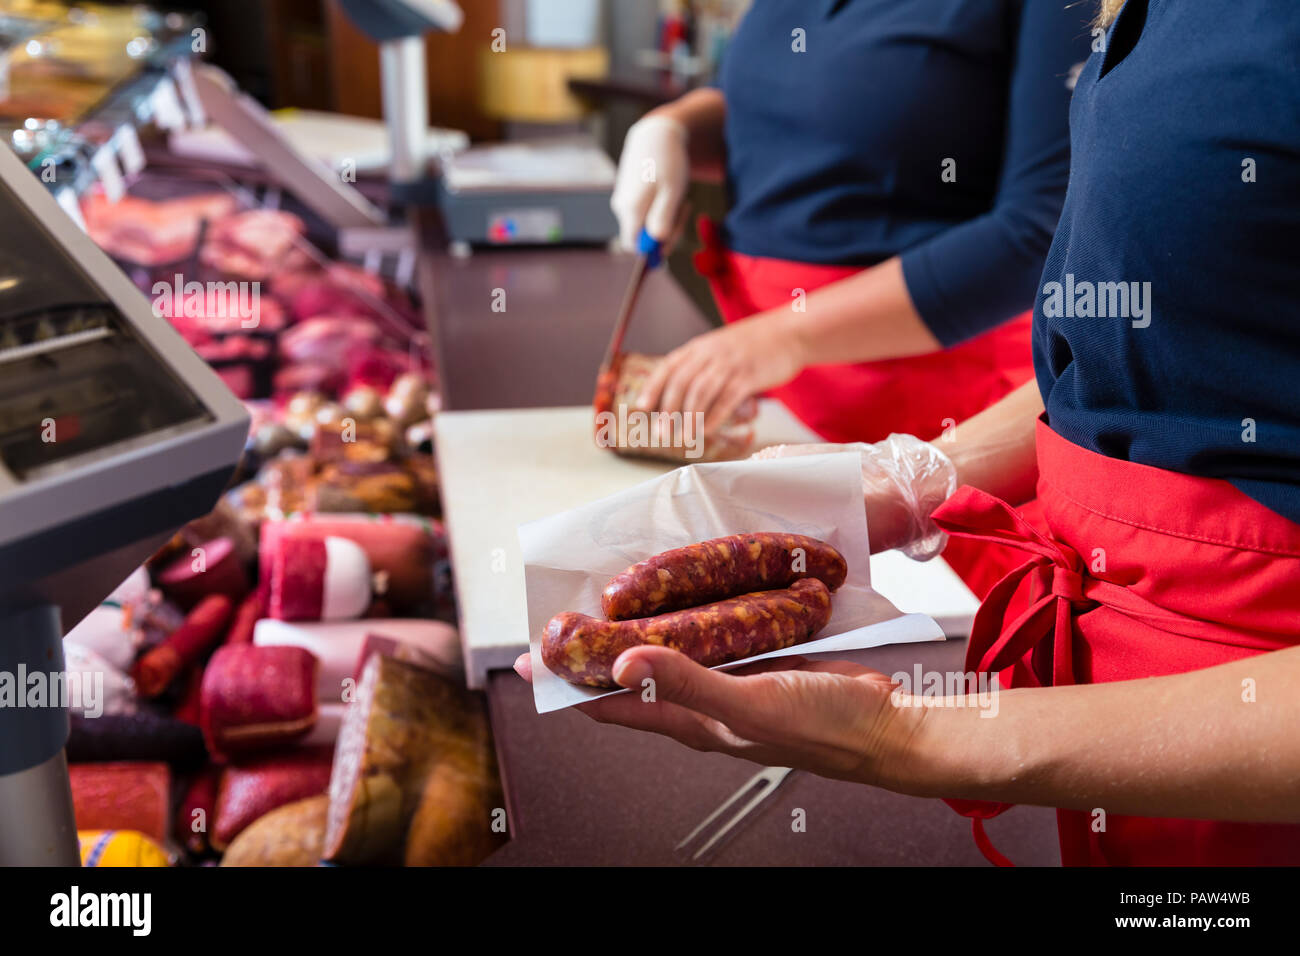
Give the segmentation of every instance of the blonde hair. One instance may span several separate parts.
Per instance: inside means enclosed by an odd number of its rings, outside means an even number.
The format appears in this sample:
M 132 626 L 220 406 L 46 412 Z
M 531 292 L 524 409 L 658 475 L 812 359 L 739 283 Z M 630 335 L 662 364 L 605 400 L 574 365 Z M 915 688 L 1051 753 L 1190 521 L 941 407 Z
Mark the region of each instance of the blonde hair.
M 1108 27 L 1116 18 L 1127 0 L 1101 0 L 1097 21 L 1098 25 L 1104 27 Z

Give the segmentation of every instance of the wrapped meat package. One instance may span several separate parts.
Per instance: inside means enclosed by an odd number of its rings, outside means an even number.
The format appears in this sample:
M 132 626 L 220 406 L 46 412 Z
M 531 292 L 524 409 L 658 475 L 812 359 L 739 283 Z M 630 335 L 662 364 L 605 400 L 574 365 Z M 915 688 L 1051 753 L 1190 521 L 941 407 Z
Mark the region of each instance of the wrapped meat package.
M 643 387 L 663 358 L 632 353 L 618 355 L 598 380 L 594 403 L 596 444 L 620 455 L 661 459 L 682 464 L 743 458 L 751 452 L 755 437 L 754 421 L 757 416 L 757 402 L 751 399 L 743 403 L 727 422 L 706 437 L 700 435 L 693 420 L 676 416 L 662 433 L 660 427 L 662 413 L 637 410 L 637 400 Z
M 234 606 L 230 599 L 223 594 L 215 593 L 202 599 L 173 633 L 164 641 L 136 661 L 131 672 L 141 696 L 155 697 L 163 693 L 177 676 L 200 661 L 201 657 L 219 642 L 225 634 Z
M 137 831 L 121 830 L 78 830 L 81 865 L 86 868 L 104 868 L 143 867 L 158 868 L 172 865 L 171 855 L 159 842 Z
M 164 762 L 176 768 L 195 766 L 202 763 L 207 756 L 202 736 L 197 728 L 177 719 L 146 710 L 131 714 L 106 714 L 93 718 L 73 714 L 67 748 L 68 760 L 73 762 L 114 761 L 139 761 Z
M 219 760 L 277 748 L 305 736 L 316 722 L 317 699 L 315 694 L 317 661 L 311 653 L 301 648 L 288 646 L 260 647 L 247 644 L 231 644 L 220 647 L 208 663 L 202 682 L 200 724 L 210 753 Z
M 320 514 L 284 520 L 270 520 L 263 523 L 260 534 L 261 566 L 264 580 L 286 540 L 319 540 L 328 537 L 346 538 L 365 550 L 372 573 L 382 582 L 376 588 L 394 608 L 402 612 L 416 611 L 427 604 L 433 597 L 434 568 L 437 561 L 446 556 L 446 544 L 440 526 L 423 517 L 402 514 L 385 515 L 340 513 L 325 515 Z
M 359 676 L 363 655 L 367 648 L 424 664 L 443 673 L 458 674 L 461 664 L 461 652 L 458 634 L 455 628 L 441 621 L 413 619 L 379 619 L 318 623 L 292 623 L 267 618 L 256 623 L 253 640 L 258 646 L 295 646 L 308 650 L 318 658 L 317 699 L 322 704 L 342 701 L 342 690 Z
M 263 595 L 267 616 L 278 620 L 303 621 L 354 619 L 364 613 L 371 600 L 372 591 L 371 568 L 365 551 L 350 539 L 333 536 L 314 537 L 281 537 L 270 547 L 262 550 Z
M 248 826 L 267 813 L 285 804 L 309 797 L 325 794 L 331 778 L 332 748 L 312 748 L 256 758 L 226 767 L 221 776 L 211 837 L 213 848 L 223 850 Z
M 168 766 L 162 763 L 116 762 L 108 763 L 71 764 L 69 770 L 76 822 L 79 830 L 134 830 L 160 841 L 167 839 L 170 810 L 171 775 Z
M 220 767 L 209 764 L 195 775 L 184 792 L 175 819 L 175 831 L 177 839 L 191 853 L 202 854 L 211 849 L 209 833 L 215 819 L 218 788 L 222 771 Z

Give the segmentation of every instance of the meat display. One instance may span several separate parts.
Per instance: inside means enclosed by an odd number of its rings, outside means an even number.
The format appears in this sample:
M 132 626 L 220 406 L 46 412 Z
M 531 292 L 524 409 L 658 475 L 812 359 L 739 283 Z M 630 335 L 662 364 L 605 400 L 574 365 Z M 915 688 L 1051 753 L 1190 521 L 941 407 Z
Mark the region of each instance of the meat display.
M 477 864 L 503 840 L 503 800 L 482 698 L 465 690 L 440 502 L 438 471 L 432 452 L 432 417 L 439 403 L 421 315 L 407 290 L 351 264 L 331 261 L 310 244 L 305 222 L 287 210 L 245 209 L 246 193 L 213 189 L 209 178 L 152 177 L 150 168 L 117 203 L 95 190 L 82 201 L 88 229 L 191 346 L 248 405 L 254 422 L 231 490 L 212 513 L 185 526 L 101 608 L 67 636 L 68 668 L 104 682 L 104 716 L 74 714 L 69 749 L 81 828 L 130 827 L 194 863 L 220 859 L 224 865 L 313 865 L 324 859 L 416 865 Z M 325 842 L 330 779 L 341 793 L 331 843 Z
M 158 201 L 128 196 L 114 203 L 101 192 L 91 192 L 82 200 L 81 211 L 90 237 L 111 256 L 127 263 L 153 267 L 181 261 L 195 254 L 203 223 L 219 220 L 235 213 L 237 205 L 233 196 L 223 192 L 209 192 L 189 197 Z

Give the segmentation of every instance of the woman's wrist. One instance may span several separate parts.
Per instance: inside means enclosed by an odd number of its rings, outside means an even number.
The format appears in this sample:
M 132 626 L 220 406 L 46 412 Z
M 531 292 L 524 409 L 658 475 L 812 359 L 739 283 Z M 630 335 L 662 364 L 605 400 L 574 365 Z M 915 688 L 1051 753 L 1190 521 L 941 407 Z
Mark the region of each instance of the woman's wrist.
M 670 121 L 680 129 L 691 164 L 693 177 L 715 180 L 722 174 L 723 130 L 725 119 L 725 100 L 720 92 L 712 87 L 692 91 L 674 100 L 655 108 L 647 113 L 645 118 L 660 117 Z
M 883 784 L 895 791 L 922 797 L 1015 801 L 1011 789 L 1035 775 L 1035 764 L 1026 740 L 1019 732 L 1022 722 L 1016 719 L 1017 701 L 1026 691 L 989 690 L 962 697 L 927 697 L 920 693 L 896 694 L 892 703 L 906 714 L 907 739 L 889 766 L 889 780 Z
M 809 364 L 806 360 L 807 348 L 805 315 L 794 312 L 788 305 L 769 310 L 746 320 L 745 323 L 759 322 L 768 341 L 768 347 L 780 360 L 788 372 L 787 381 L 794 378 Z

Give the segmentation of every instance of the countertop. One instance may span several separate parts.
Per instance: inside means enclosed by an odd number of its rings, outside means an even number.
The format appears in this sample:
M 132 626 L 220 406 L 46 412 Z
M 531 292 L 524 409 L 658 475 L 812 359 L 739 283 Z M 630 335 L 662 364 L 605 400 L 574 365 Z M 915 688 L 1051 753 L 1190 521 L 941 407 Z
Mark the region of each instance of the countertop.
M 724 755 L 695 752 L 667 738 L 593 721 L 573 708 L 541 716 L 535 712 L 530 687 L 514 673 L 497 672 L 489 683 L 490 712 L 503 772 L 512 841 L 487 860 L 488 865 L 678 865 L 691 862 L 672 848 L 758 770 L 756 765 Z M 969 821 L 938 800 L 908 797 L 875 788 L 795 772 L 704 863 L 727 866 L 772 865 L 988 865 L 974 844 Z M 1060 865 L 1053 809 L 1017 807 L 986 824 L 994 845 L 1017 865 Z M 920 665 L 930 671 L 962 670 L 965 641 L 947 642 L 888 646 L 838 655 L 891 674 Z M 794 811 L 804 810 L 805 833 L 793 830 Z
M 442 408 L 453 411 L 590 405 L 594 384 L 632 268 L 634 257 L 598 248 L 477 250 L 465 259 L 427 248 L 421 258 L 421 285 L 435 348 Z M 625 343 L 626 350 L 662 355 L 712 326 L 664 269 L 648 274 Z
M 435 420 L 442 497 L 458 603 L 460 631 L 469 686 L 482 688 L 489 670 L 508 667 L 529 644 L 523 563 L 516 531 L 519 524 L 560 512 L 616 492 L 670 470 L 668 463 L 620 457 L 595 445 L 591 404 L 578 407 L 442 413 Z M 777 402 L 763 400 L 756 428 L 761 445 L 810 440 L 808 431 Z

